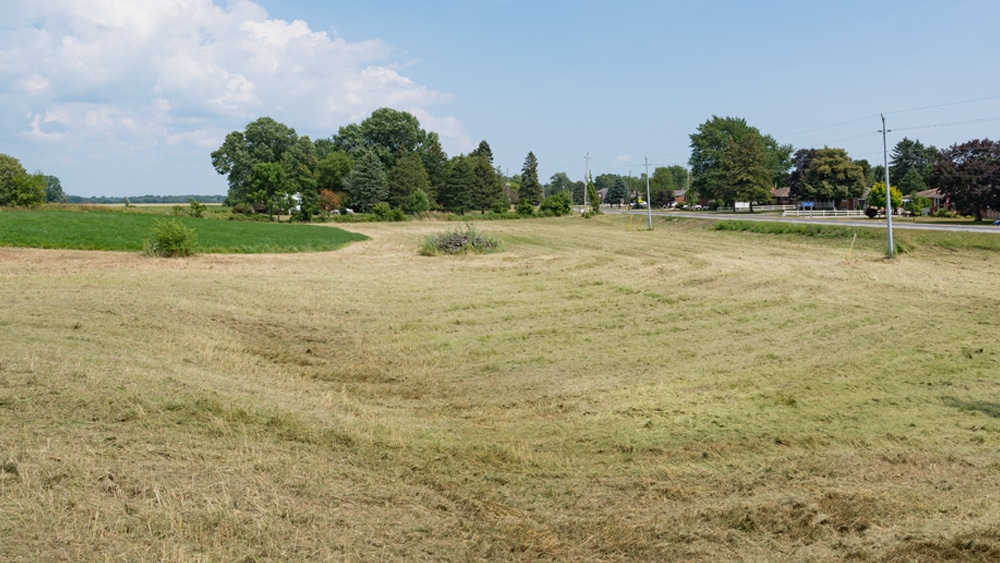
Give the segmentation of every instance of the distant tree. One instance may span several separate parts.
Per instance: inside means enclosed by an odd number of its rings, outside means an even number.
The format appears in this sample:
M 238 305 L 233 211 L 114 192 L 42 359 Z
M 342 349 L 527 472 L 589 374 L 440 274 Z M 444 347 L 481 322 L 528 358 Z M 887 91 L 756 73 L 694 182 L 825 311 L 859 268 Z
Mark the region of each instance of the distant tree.
M 666 167 L 659 167 L 653 170 L 655 171 L 650 179 L 650 204 L 658 207 L 662 207 L 674 201 L 674 197 L 675 183 L 674 185 L 675 176 L 672 170 Z
M 586 189 L 586 203 L 590 205 L 590 213 L 595 214 L 601 214 L 602 212 L 600 207 L 602 203 L 592 176 L 588 178 Z
M 341 198 L 339 194 L 333 191 L 324 189 L 319 191 L 319 200 L 321 207 L 327 211 L 339 210 L 342 207 Z
M 211 153 L 212 163 L 217 172 L 222 175 L 227 175 L 229 190 L 227 200 L 231 206 L 241 202 L 250 202 L 251 180 L 256 165 L 262 163 L 280 163 L 285 169 L 285 176 L 297 184 L 315 171 L 309 168 L 315 166 L 315 150 L 305 147 L 312 142 L 306 137 L 300 140 L 295 130 L 268 117 L 262 117 L 248 124 L 244 131 L 235 131 L 228 134 L 220 148 Z
M 617 205 L 630 202 L 630 200 L 628 188 L 624 178 L 620 176 L 617 176 L 612 185 L 605 194 L 605 202 L 613 205 Z
M 593 181 L 597 190 L 603 190 L 610 189 L 615 184 L 616 180 L 621 179 L 620 175 L 606 173 L 597 176 Z
M 545 187 L 544 193 L 548 195 L 552 195 L 566 191 L 571 191 L 573 183 L 565 172 L 557 172 L 551 176 L 549 182 Z
M 720 198 L 729 203 L 738 201 L 749 202 L 751 213 L 755 202 L 760 203 L 770 202 L 772 197 L 773 175 L 768 166 L 763 138 L 753 135 L 746 135 L 739 138 L 731 137 L 721 160 L 717 179 Z
M 583 204 L 584 200 L 584 195 L 586 188 L 586 183 L 582 181 L 576 181 L 571 185 L 572 193 L 572 204 Z
M 477 180 L 472 158 L 460 155 L 452 158 L 450 162 L 450 170 L 448 179 L 443 190 L 439 195 L 442 204 L 447 210 L 463 214 L 472 207 L 473 194 Z
M 529 152 L 525 159 L 521 173 L 522 180 L 519 191 L 520 200 L 529 202 L 534 206 L 538 205 L 542 198 L 542 187 L 539 181 L 537 168 L 538 164 L 537 160 L 533 152 Z
M 382 164 L 384 170 L 391 170 L 395 163 L 396 155 L 404 148 L 408 153 L 417 152 L 423 146 L 434 139 L 420 127 L 419 120 L 410 113 L 389 108 L 379 108 L 359 124 L 351 124 L 340 128 L 332 140 L 334 147 L 346 152 L 356 159 L 366 151 L 374 153 Z
M 910 214 L 916 216 L 920 214 L 924 209 L 928 209 L 931 207 L 931 203 L 930 199 L 922 196 L 913 195 L 905 205 L 905 210 Z
M 376 204 L 387 200 L 389 195 L 389 187 L 388 180 L 381 161 L 373 151 L 366 151 L 357 159 L 354 167 L 348 175 L 346 181 L 346 186 L 351 198 L 351 205 L 359 211 L 368 212 L 372 210 Z
M 788 185 L 792 195 L 799 196 L 803 193 L 803 189 L 805 182 L 805 176 L 818 149 L 810 148 L 803 148 L 796 151 L 791 158 L 792 168 L 788 181 Z
M 428 176 L 429 184 L 427 195 L 431 202 L 435 204 L 439 202 L 439 195 L 447 183 L 450 172 L 450 162 L 448 156 L 443 150 L 439 141 L 437 140 L 436 135 L 430 134 L 428 144 L 422 147 L 418 152 Z
M 958 210 L 966 214 L 973 214 L 977 221 L 982 221 L 985 209 L 1000 209 L 1000 143 L 986 139 L 982 139 L 954 145 L 941 152 L 932 172 L 932 184 L 944 195 L 948 197 Z
M 875 182 L 875 170 L 866 159 L 859 159 L 854 161 L 857 165 L 861 167 L 864 178 L 864 184 L 866 189 L 870 188 Z
M 479 209 L 483 214 L 495 206 L 497 202 L 504 198 L 503 189 L 503 180 L 500 174 L 493 167 L 486 155 L 481 153 L 470 156 L 475 178 L 470 200 L 470 209 Z
M 4 154 L 0 154 L 0 206 L 35 207 L 45 202 L 46 184 L 44 175 L 40 173 L 28 174 L 17 158 Z
M 492 167 L 493 161 L 493 154 L 489 144 L 488 144 L 486 140 L 481 140 L 477 148 L 470 153 L 470 156 L 481 156 L 486 157 Z
M 769 135 L 762 135 L 757 128 L 749 126 L 744 119 L 740 118 L 714 116 L 699 126 L 697 132 L 690 135 L 691 154 L 689 161 L 693 178 L 692 187 L 700 196 L 715 200 L 719 196 L 717 192 L 723 157 L 731 138 L 738 142 L 745 136 L 759 137 L 763 147 L 765 167 L 769 171 L 771 183 L 785 183 L 790 166 L 791 145 L 780 145 Z
M 920 141 L 908 139 L 904 137 L 892 150 L 889 168 L 891 183 L 900 187 L 902 193 L 909 193 L 908 188 L 914 191 L 923 191 L 930 176 L 934 165 L 938 159 L 938 150 L 932 146 L 925 147 Z
M 801 197 L 820 200 L 830 200 L 837 201 L 862 197 L 865 187 L 865 177 L 862 167 L 850 159 L 844 149 L 826 147 L 822 149 L 813 149 L 811 160 L 801 180 L 798 193 Z
M 345 190 L 344 181 L 354 164 L 353 160 L 346 152 L 335 150 L 328 153 L 317 162 L 316 177 L 318 189 L 336 192 Z
M 666 168 L 672 175 L 674 190 L 685 190 L 689 189 L 688 183 L 689 177 L 688 169 L 683 166 L 677 165 L 673 165 Z
M 392 208 L 399 208 L 411 214 L 410 204 L 412 200 L 413 193 L 418 190 L 426 193 L 430 186 L 429 178 L 418 153 L 406 153 L 397 157 L 396 163 L 388 174 L 389 192 L 387 201 Z
M 877 182 L 869 191 L 867 199 L 869 207 L 880 208 L 886 208 L 885 182 Z M 898 209 L 902 204 L 903 198 L 902 194 L 895 186 L 891 186 L 890 191 L 891 202 L 892 206 L 891 209 Z
M 254 165 L 249 184 L 249 192 L 248 201 L 267 209 L 269 217 L 273 218 L 274 214 L 290 207 L 293 190 L 292 185 L 288 180 L 284 169 L 279 163 L 271 162 L 261 162 Z
M 47 175 L 43 177 L 46 185 L 45 190 L 45 201 L 49 203 L 67 203 L 67 197 L 63 190 L 59 178 L 53 176 Z

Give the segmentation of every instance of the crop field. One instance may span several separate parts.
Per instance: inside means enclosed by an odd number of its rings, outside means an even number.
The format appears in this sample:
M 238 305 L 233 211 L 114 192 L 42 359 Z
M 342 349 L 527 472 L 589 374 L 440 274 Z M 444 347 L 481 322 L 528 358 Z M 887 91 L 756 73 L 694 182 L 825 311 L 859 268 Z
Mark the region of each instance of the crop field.
M 479 256 L 418 256 L 420 241 L 447 228 L 436 222 L 362 223 L 349 228 L 370 237 L 335 252 L 280 254 L 202 254 L 186 259 L 149 258 L 137 253 L 0 247 L 0 561 L 468 561 L 472 560 L 657 561 L 1000 561 L 1000 258 L 985 237 L 910 240 L 909 252 L 886 262 L 879 238 L 717 230 L 702 221 L 658 221 L 654 231 L 627 230 L 625 217 L 493 221 L 476 227 L 502 240 L 506 252 Z

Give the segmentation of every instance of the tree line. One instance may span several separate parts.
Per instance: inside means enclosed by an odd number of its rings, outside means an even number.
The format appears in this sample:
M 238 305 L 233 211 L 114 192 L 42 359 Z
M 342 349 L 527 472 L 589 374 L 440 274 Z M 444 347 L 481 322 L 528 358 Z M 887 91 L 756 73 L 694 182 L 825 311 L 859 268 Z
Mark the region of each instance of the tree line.
M 793 198 L 837 202 L 868 197 L 868 205 L 885 206 L 885 168 L 880 165 L 873 166 L 865 159 L 852 160 L 845 149 L 828 147 L 793 149 L 792 145 L 782 145 L 739 118 L 713 116 L 690 135 L 692 152 L 689 161 L 693 178 L 692 187 L 700 197 L 730 205 L 738 201 L 762 204 L 772 202 L 772 188 L 787 186 Z M 889 167 L 890 199 L 893 207 L 898 207 L 904 194 L 915 194 L 930 189 L 936 189 L 963 214 L 973 215 L 980 221 L 986 209 L 1000 209 L 1000 144 L 986 139 L 956 144 L 943 151 L 906 137 L 894 146 Z
M 227 204 L 250 211 L 294 210 L 294 218 L 307 221 L 316 213 L 350 208 L 361 212 L 398 211 L 407 214 L 418 214 L 432 209 L 463 213 L 474 211 L 508 211 L 513 204 L 535 208 L 543 203 L 543 187 L 538 179 L 538 161 L 530 151 L 513 186 L 494 164 L 492 150 L 485 140 L 468 154 L 449 157 L 442 148 L 438 134 L 424 130 L 416 117 L 409 113 L 389 108 L 379 108 L 363 121 L 343 126 L 331 137 L 314 141 L 307 136 L 299 136 L 293 128 L 264 116 L 248 124 L 244 130 L 231 132 L 211 156 L 214 169 L 228 179 Z

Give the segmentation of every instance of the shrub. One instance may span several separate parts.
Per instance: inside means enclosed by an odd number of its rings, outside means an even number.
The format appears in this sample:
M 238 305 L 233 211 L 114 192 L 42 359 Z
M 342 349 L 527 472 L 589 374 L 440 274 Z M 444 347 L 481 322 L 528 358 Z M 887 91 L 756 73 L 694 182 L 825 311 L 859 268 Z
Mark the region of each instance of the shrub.
M 252 205 L 242 202 L 235 205 L 230 209 L 233 214 L 250 215 L 254 212 Z
M 524 216 L 530 216 L 534 214 L 535 209 L 532 203 L 523 199 L 518 202 L 516 206 L 516 210 L 517 214 Z
M 372 209 L 371 214 L 375 216 L 377 221 L 396 222 L 406 220 L 406 215 L 400 208 L 393 208 L 386 202 L 378 202 Z
M 203 217 L 203 214 L 207 207 L 207 206 L 192 198 L 190 201 L 190 210 L 189 212 L 192 217 L 200 218 Z
M 868 218 L 873 219 L 878 215 L 878 211 L 876 208 L 872 207 L 867 207 L 864 212 L 864 213 Z
M 169 220 L 156 220 L 148 238 L 144 242 L 144 253 L 148 255 L 166 257 L 191 256 L 194 252 L 197 237 L 194 230 L 186 227 L 173 218 Z
M 568 192 L 560 192 L 547 197 L 541 202 L 539 210 L 543 215 L 550 216 L 560 216 L 568 214 L 572 211 Z
M 499 252 L 504 250 L 501 242 L 495 238 L 478 232 L 472 224 L 466 224 L 464 230 L 450 230 L 444 233 L 430 236 L 424 239 L 420 252 L 423 256 L 433 256 L 441 254 L 481 254 Z
M 501 215 L 505 214 L 510 212 L 510 204 L 503 200 L 498 200 L 493 203 L 491 210 L 494 214 Z

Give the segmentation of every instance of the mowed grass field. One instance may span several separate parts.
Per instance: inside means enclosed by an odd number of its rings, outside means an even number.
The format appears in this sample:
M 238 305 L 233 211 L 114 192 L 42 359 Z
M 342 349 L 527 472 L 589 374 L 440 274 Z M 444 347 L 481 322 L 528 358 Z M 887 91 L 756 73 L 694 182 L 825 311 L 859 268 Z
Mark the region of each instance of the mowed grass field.
M 336 252 L 274 255 L 205 255 L 167 261 L 129 253 L 0 248 L 0 560 L 187 561 L 467 561 L 471 560 L 688 561 L 991 561 L 1000 559 L 1000 264 L 995 251 L 918 246 L 894 261 L 882 260 L 882 242 L 860 238 L 849 255 L 850 240 L 718 231 L 696 221 L 659 221 L 654 232 L 627 230 L 623 217 L 569 218 L 479 224 L 506 244 L 501 255 L 418 257 L 421 238 L 447 228 L 437 223 L 351 225 L 371 238 Z

